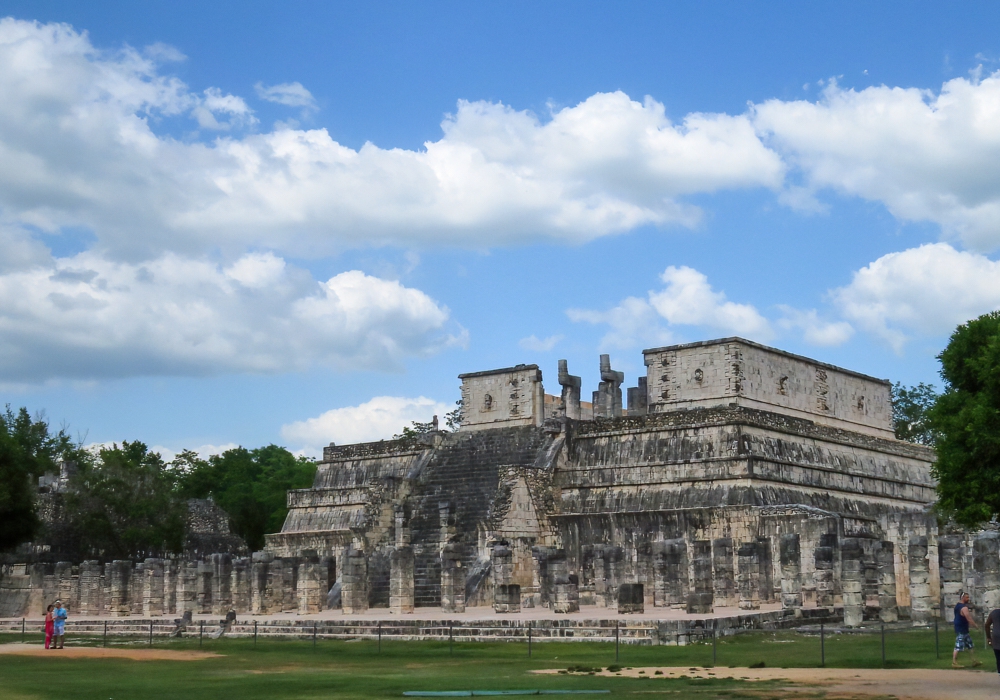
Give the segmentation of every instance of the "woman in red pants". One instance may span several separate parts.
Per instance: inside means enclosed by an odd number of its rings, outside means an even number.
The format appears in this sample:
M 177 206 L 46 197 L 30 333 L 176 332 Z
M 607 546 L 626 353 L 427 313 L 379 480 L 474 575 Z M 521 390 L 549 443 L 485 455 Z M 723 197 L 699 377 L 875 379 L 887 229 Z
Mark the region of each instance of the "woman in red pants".
M 48 605 L 45 617 L 44 631 L 45 633 L 45 641 L 44 643 L 45 649 L 49 649 L 54 630 L 53 605 Z

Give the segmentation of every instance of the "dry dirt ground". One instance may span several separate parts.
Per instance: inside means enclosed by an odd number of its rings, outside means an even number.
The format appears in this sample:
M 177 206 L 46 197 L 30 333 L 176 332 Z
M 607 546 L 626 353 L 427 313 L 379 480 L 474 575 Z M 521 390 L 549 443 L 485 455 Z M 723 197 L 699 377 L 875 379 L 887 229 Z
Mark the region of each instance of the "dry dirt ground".
M 826 698 L 894 697 L 903 700 L 1000 700 L 1000 678 L 993 672 L 962 670 L 916 669 L 790 669 L 770 668 L 754 669 L 742 668 L 634 667 L 620 671 L 621 676 L 661 678 L 685 676 L 689 678 L 733 678 L 747 680 L 788 680 L 791 684 L 785 689 L 794 695 L 794 690 L 809 686 L 822 691 Z M 611 677 L 618 675 L 605 670 L 595 675 Z M 544 669 L 536 673 L 558 673 L 560 669 Z
M 58 650 L 47 650 L 40 644 L 31 644 L 11 643 L 9 644 L 0 644 L 0 655 L 7 654 L 35 656 L 46 656 L 54 658 L 125 658 L 135 660 L 163 660 L 192 661 L 220 656 L 211 652 L 141 648 L 68 647 Z

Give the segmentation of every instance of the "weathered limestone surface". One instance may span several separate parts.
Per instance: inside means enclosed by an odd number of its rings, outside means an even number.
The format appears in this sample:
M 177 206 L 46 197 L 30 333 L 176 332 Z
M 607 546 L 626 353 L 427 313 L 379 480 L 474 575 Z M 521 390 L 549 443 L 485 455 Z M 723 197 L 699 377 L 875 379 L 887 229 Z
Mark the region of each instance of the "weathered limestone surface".
M 933 617 L 934 611 L 931 602 L 931 594 L 930 577 L 928 563 L 928 538 L 924 536 L 915 536 L 910 538 L 908 550 L 910 595 L 911 599 L 911 619 L 915 622 L 926 622 Z
M 758 610 L 760 606 L 760 585 L 761 581 L 760 568 L 760 548 L 757 542 L 748 542 L 740 546 L 738 550 L 738 577 L 739 609 L 744 610 Z
M 792 609 L 797 609 L 802 607 L 801 562 L 800 535 L 796 533 L 790 533 L 781 536 L 780 541 L 781 589 L 781 600 L 783 608 Z
M 895 549 L 892 542 L 882 541 L 877 554 L 877 558 L 879 581 L 879 619 L 884 622 L 896 622 L 898 618 L 898 607 L 896 591 L 895 562 Z
M 863 621 L 864 606 L 863 591 L 862 547 L 857 538 L 845 538 L 841 544 L 841 577 L 844 617 L 844 624 L 849 627 L 859 627 Z
M 77 598 L 81 607 L 114 614 L 250 611 L 263 614 L 282 611 L 314 612 L 333 605 L 352 615 L 379 606 L 403 614 L 428 605 L 458 611 L 471 604 L 492 604 L 499 612 L 540 605 L 561 613 L 589 603 L 612 608 L 642 606 L 685 608 L 696 615 L 738 605 L 748 611 L 778 600 L 787 609 L 842 606 L 849 625 L 861 620 L 866 606 L 877 607 L 883 620 L 901 614 L 922 621 L 948 607 L 957 587 L 972 582 L 976 601 L 1000 603 L 1000 554 L 995 533 L 976 537 L 941 535 L 929 506 L 935 497 L 930 449 L 893 440 L 887 382 L 732 338 L 645 351 L 646 372 L 628 392 L 628 410 L 621 406 L 625 375 L 600 358 L 601 381 L 590 408 L 580 402 L 582 382 L 559 363 L 560 397 L 550 397 L 548 416 L 541 372 L 534 364 L 462 375 L 463 426 L 456 434 L 435 430 L 415 438 L 325 448 L 312 488 L 288 492 L 288 514 L 281 532 L 268 535 L 266 550 L 246 559 L 231 551 L 203 551 L 179 559 L 25 565 L 0 575 L 0 609 L 40 604 L 51 594 Z

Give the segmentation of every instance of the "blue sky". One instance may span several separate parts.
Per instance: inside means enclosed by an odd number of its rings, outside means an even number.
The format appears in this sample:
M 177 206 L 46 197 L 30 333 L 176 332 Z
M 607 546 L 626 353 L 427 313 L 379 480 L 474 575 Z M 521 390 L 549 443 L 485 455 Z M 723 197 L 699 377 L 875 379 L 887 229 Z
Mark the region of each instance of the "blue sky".
M 459 372 L 537 362 L 554 394 L 556 359 L 567 358 L 588 392 L 597 386 L 598 354 L 606 351 L 634 386 L 645 347 L 738 335 L 905 384 L 937 381 L 936 355 L 957 323 L 1000 306 L 1000 25 L 995 5 L 923 3 L 506 3 L 0 3 L 0 44 L 0 380 L 4 401 L 38 410 L 93 443 L 135 438 L 170 451 L 275 442 L 313 454 L 324 442 L 378 439 L 457 400 Z

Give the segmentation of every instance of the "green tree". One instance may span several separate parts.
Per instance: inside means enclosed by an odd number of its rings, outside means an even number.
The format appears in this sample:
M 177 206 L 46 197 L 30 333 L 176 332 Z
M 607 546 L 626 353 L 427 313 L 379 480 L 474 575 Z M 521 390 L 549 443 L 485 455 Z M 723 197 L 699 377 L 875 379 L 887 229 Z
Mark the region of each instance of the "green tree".
M 463 401 L 460 399 L 456 401 L 456 408 L 445 414 L 445 421 L 448 428 L 452 431 L 457 431 L 461 426 L 463 415 Z
M 931 424 L 938 435 L 936 447 L 937 458 L 932 472 L 938 480 L 939 508 L 962 525 L 973 527 L 989 520 L 1000 512 L 1000 310 L 980 317 L 958 327 L 952 335 L 946 349 L 937 357 L 941 362 L 941 375 L 945 382 L 945 390 L 930 411 Z
M 929 446 L 935 445 L 937 437 L 929 418 L 929 412 L 939 396 L 933 386 L 923 383 L 911 387 L 907 387 L 898 382 L 892 386 L 892 410 L 895 434 L 897 439 Z
M 144 442 L 125 442 L 101 448 L 94 457 L 84 462 L 70 484 L 67 502 L 70 523 L 83 556 L 102 558 L 140 557 L 169 552 L 177 553 L 182 551 L 186 524 L 186 507 L 175 495 L 176 474 L 164 462 L 158 453 L 150 452 Z
M 58 471 L 60 460 L 74 458 L 77 450 L 64 430 L 50 435 L 48 424 L 42 415 L 33 419 L 23 406 L 15 415 L 8 404 L 0 417 L 0 551 L 8 551 L 29 540 L 36 534 L 40 525 L 35 506 L 36 479 L 47 471 Z
M 178 494 L 183 498 L 212 498 L 229 515 L 232 532 L 244 538 L 251 550 L 260 550 L 264 545 L 264 534 L 279 532 L 287 514 L 287 490 L 311 487 L 316 473 L 316 463 L 304 457 L 297 457 L 286 449 L 272 444 L 258 449 L 235 448 L 205 460 L 190 452 L 182 452 L 174 462 L 178 472 Z

